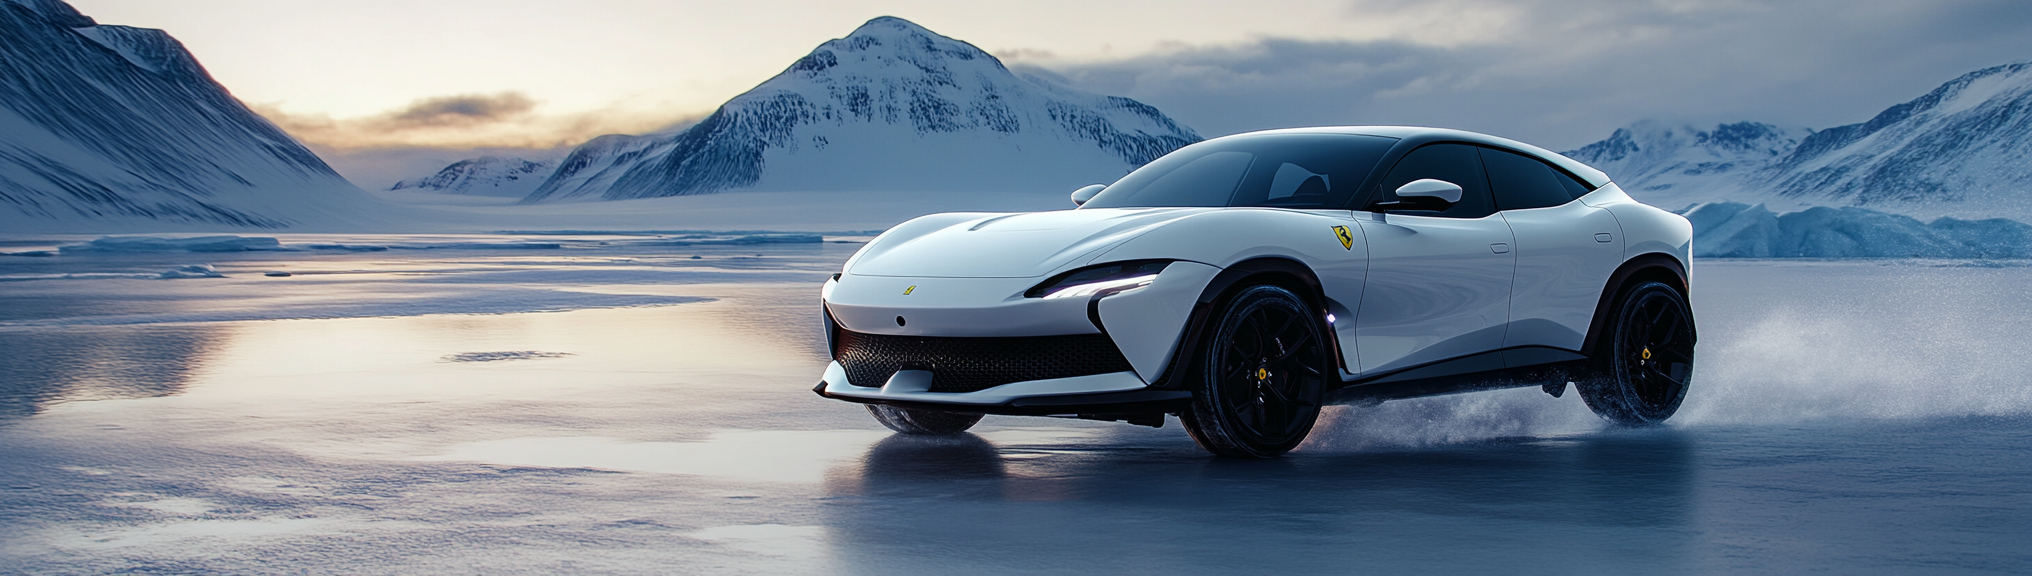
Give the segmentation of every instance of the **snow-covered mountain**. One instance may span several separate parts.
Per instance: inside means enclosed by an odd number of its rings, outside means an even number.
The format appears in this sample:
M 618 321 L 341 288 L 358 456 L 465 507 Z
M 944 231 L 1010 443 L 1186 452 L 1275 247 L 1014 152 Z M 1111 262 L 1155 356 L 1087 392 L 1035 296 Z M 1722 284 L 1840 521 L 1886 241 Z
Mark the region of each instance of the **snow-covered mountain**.
M 1768 169 L 1761 180 L 1783 196 L 1905 208 L 1917 203 L 1993 204 L 2017 214 L 2032 213 L 2032 61 L 1977 70 L 1944 84 L 1924 96 L 1888 109 L 1866 122 L 1827 129 L 1808 137 L 1790 154 Z
M 1010 73 L 996 58 L 969 44 L 936 34 L 900 18 L 882 17 L 867 22 L 847 37 L 826 42 L 773 78 L 735 98 L 700 123 L 676 135 L 604 136 L 577 147 L 524 203 L 572 200 L 609 200 L 712 193 L 735 189 L 776 190 L 935 190 L 949 192 L 1035 190 L 1057 194 L 1085 184 L 1112 181 L 1131 169 L 1201 137 L 1151 107 L 1127 98 L 1097 95 Z
M 373 200 L 268 121 L 252 112 L 217 83 L 180 43 L 161 30 L 101 25 L 59 0 L 0 0 L 0 225 L 11 231 L 41 230 L 66 231 L 239 227 L 280 228 L 302 225 L 330 227 L 357 219 Z
M 1867 206 L 1878 210 L 1929 217 L 1942 216 L 2032 218 L 2032 61 L 1977 70 L 1946 83 L 1920 98 L 1891 107 L 1866 122 L 1813 131 L 1748 122 L 1727 124 L 1704 130 L 1645 121 L 1617 131 L 1608 138 L 1565 154 L 1603 170 L 1636 198 L 1662 206 L 1679 207 L 1722 201 L 1761 203 L 1788 210 L 1817 206 Z
M 1812 130 L 1747 121 L 1703 127 L 1644 120 L 1614 131 L 1610 137 L 1565 154 L 1608 173 L 1628 192 L 1644 197 L 1656 195 L 1686 196 L 1713 192 L 1715 188 L 1739 185 L 1744 176 L 1756 173 L 1775 160 L 1791 152 Z
M 408 190 L 418 192 L 521 198 L 527 196 L 548 178 L 559 162 L 554 159 L 531 160 L 517 157 L 487 156 L 455 162 L 431 176 L 398 182 L 391 187 L 390 191 Z

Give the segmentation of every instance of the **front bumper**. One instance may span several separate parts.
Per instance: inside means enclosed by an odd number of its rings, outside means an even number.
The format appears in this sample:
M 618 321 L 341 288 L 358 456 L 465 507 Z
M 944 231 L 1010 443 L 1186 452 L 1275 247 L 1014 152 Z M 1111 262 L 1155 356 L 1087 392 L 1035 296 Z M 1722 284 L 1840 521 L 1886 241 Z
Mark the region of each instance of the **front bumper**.
M 1169 265 L 1150 286 L 1098 298 L 1029 299 L 1023 293 L 1043 278 L 964 278 L 843 276 L 827 283 L 821 294 L 833 360 L 815 392 L 825 397 L 855 402 L 994 414 L 1059 415 L 1177 412 L 1191 399 L 1190 393 L 1148 388 L 1166 373 L 1197 298 L 1219 269 L 1183 260 Z
M 823 397 L 860 403 L 959 412 L 1007 415 L 1076 415 L 1166 413 L 1180 411 L 1192 400 L 1191 392 L 1149 389 L 1132 371 L 1013 383 L 973 392 L 930 392 L 931 373 L 912 369 L 898 371 L 880 387 L 863 387 L 848 383 L 846 371 L 838 362 L 831 362 L 814 392 Z

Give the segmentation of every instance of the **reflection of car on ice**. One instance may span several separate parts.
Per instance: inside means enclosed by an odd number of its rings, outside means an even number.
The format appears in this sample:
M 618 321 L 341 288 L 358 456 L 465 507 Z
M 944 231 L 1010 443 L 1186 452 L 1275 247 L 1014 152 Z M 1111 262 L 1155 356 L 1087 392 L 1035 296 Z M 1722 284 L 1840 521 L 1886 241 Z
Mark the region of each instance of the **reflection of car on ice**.
M 1075 191 L 1076 210 L 1019 214 L 956 213 L 928 215 L 897 226 L 864 246 L 822 290 L 831 357 L 817 393 L 867 405 L 879 421 L 901 433 L 959 433 L 987 414 L 1070 416 L 1156 425 L 1175 413 L 1198 444 L 1219 455 L 1268 457 L 1290 450 L 1308 434 L 1324 404 L 1359 404 L 1480 389 L 1535 385 L 1558 397 L 1572 381 L 1591 409 L 1614 423 L 1658 423 L 1677 411 L 1691 377 L 1695 331 L 1686 295 L 1691 229 L 1685 218 L 1633 201 L 1598 170 L 1534 146 L 1474 133 L 1429 128 L 1354 127 L 1280 130 L 1224 137 L 1179 149 L 1106 186 Z

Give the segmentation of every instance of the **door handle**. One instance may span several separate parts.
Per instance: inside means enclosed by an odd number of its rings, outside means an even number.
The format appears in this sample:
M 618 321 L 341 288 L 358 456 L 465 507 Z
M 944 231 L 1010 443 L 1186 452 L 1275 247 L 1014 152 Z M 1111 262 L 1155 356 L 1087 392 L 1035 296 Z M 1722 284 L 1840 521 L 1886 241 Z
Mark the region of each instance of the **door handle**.
M 1504 254 L 1510 252 L 1510 245 L 1507 243 L 1493 243 L 1489 246 L 1494 254 Z
M 1594 236 L 1595 240 L 1600 243 L 1609 243 L 1613 241 L 1613 236 L 1609 233 L 1604 232 L 1602 233 L 1596 233 Z

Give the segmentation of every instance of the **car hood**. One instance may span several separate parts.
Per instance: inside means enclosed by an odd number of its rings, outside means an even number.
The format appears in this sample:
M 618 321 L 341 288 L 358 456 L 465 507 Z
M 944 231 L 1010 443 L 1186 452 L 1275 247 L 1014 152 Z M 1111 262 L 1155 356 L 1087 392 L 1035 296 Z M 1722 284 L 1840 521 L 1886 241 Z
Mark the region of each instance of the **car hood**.
M 848 267 L 848 274 L 874 276 L 1013 278 L 1043 276 L 1066 266 L 1091 259 L 1105 249 L 1170 222 L 1211 210 L 1207 208 L 1129 208 L 1074 210 L 1016 214 L 984 214 L 955 223 L 923 229 L 907 223 L 869 244 Z

